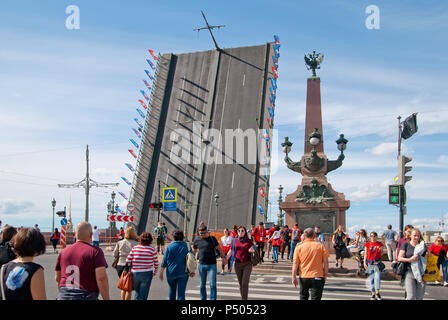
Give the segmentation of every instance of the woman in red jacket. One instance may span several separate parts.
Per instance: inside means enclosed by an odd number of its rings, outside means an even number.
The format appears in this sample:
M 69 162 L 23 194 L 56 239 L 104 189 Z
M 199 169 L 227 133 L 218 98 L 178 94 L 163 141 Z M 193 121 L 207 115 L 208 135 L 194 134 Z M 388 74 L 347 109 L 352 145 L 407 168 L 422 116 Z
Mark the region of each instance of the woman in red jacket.
M 435 243 L 431 245 L 430 250 L 430 252 L 438 257 L 437 267 L 440 269 L 440 266 L 442 266 L 443 278 L 443 285 L 444 287 L 448 287 L 448 263 L 447 259 L 448 245 L 444 244 L 444 239 L 440 236 L 439 235 L 436 239 Z

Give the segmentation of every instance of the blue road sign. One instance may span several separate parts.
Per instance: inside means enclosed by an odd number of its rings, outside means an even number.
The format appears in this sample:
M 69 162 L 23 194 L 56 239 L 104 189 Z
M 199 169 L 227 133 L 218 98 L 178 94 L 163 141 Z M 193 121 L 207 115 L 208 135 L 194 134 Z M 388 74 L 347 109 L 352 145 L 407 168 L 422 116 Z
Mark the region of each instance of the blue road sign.
M 60 224 L 61 222 L 61 226 L 63 226 L 67 225 L 68 222 L 66 218 L 62 218 L 64 219 L 61 219 Z
M 162 188 L 163 193 L 162 202 L 177 202 L 177 188 L 173 187 L 169 187 L 171 188 Z
M 164 202 L 163 205 L 164 206 L 163 209 L 165 212 L 168 211 L 177 211 L 177 202 Z

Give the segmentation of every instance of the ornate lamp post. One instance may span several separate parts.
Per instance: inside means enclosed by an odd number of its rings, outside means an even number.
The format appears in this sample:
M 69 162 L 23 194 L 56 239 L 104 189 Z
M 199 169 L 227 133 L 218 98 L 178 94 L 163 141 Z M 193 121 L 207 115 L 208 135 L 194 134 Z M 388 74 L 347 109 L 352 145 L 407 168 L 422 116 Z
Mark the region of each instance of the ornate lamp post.
M 282 227 L 283 227 L 283 219 L 284 215 L 281 208 L 281 203 L 283 202 L 282 195 L 283 187 L 280 185 L 278 189 L 279 193 L 278 204 L 279 202 L 279 208 L 278 221 L 278 225 Z
M 51 232 L 55 231 L 54 230 L 54 216 L 55 212 L 56 200 L 53 198 L 52 202 L 51 202 L 53 213 L 52 225 L 52 229 Z
M 215 232 L 218 228 L 218 202 L 219 196 L 220 195 L 216 194 L 214 196 L 216 207 L 215 225 Z

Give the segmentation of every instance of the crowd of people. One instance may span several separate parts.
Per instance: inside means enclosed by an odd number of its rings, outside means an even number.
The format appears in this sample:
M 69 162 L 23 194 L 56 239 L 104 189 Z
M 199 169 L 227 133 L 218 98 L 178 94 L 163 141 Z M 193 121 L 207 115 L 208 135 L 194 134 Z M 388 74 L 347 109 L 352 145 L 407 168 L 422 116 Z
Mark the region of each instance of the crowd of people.
M 144 232 L 139 236 L 132 226 L 121 233 L 113 251 L 113 265 L 119 278 L 130 273 L 132 277 L 133 290 L 121 290 L 121 300 L 148 300 L 152 281 L 157 275 L 162 282 L 166 279 L 169 289 L 169 300 L 185 300 L 188 279 L 198 273 L 201 299 L 207 300 L 207 280 L 209 287 L 209 300 L 217 300 L 217 260 L 221 259 L 222 270 L 219 275 L 235 272 L 239 285 L 241 300 L 249 299 L 249 283 L 254 264 L 264 263 L 265 254 L 272 255 L 272 263 L 278 263 L 279 258 L 292 261 L 292 284 L 295 288 L 300 284 L 299 299 L 321 300 L 329 269 L 329 252 L 319 226 L 302 230 L 296 223 L 293 228 L 276 226 L 266 229 L 262 222 L 249 228 L 234 225 L 230 230 L 226 228 L 220 242 L 210 232 L 202 221 L 191 245 L 186 242 L 184 232 L 175 229 L 169 236 L 166 226 L 160 222 L 153 233 Z M 403 265 L 400 273 L 407 300 L 422 300 L 425 292 L 424 277 L 427 252 L 437 257 L 437 267 L 443 271 L 442 285 L 448 287 L 447 255 L 448 247 L 441 236 L 429 247 L 424 243 L 421 231 L 408 224 L 402 238 L 390 227 L 379 235 L 373 230 L 368 236 L 365 228 L 356 233 L 355 239 L 350 239 L 341 225 L 331 236 L 331 244 L 335 250 L 337 268 L 342 268 L 344 260 L 350 257 L 349 248 L 358 248 L 357 258 L 360 266 L 368 276 L 372 300 L 381 300 L 381 272 L 386 268 L 382 261 L 384 245 L 387 251 L 389 261 Z M 109 281 L 106 270 L 108 266 L 103 250 L 99 246 L 98 229 L 87 222 L 80 222 L 76 228 L 76 242 L 59 252 L 54 270 L 58 289 L 58 300 L 96 300 L 101 296 L 103 300 L 109 300 Z M 3 300 L 45 300 L 46 296 L 43 267 L 33 261 L 35 257 L 45 253 L 46 245 L 44 237 L 38 228 L 17 228 L 7 225 L 2 230 L 1 238 L 0 273 L 1 295 Z M 198 262 L 197 271 L 187 269 L 187 254 L 193 252 Z M 55 252 L 60 236 L 56 228 L 50 237 Z M 165 247 L 167 238 L 172 241 Z

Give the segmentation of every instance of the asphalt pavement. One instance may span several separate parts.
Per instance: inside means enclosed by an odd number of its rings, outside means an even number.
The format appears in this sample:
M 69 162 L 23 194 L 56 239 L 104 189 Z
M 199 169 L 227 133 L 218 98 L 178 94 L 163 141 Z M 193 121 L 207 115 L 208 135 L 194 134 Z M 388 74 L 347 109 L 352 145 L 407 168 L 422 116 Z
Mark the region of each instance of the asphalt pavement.
M 279 264 L 272 263 L 272 258 L 265 257 L 265 263 L 255 268 L 252 273 L 249 295 L 249 299 L 259 299 L 263 300 L 276 299 L 285 300 L 298 299 L 298 289 L 292 286 L 290 275 L 290 261 L 280 259 Z M 352 259 L 345 259 L 343 268 L 336 268 L 334 255 L 330 255 L 330 272 L 324 292 L 323 300 L 362 300 L 370 298 L 365 277 L 356 276 L 357 262 Z M 58 293 L 54 269 L 57 257 L 52 248 L 48 248 L 46 254 L 35 258 L 35 262 L 41 264 L 44 268 L 47 298 L 49 300 L 56 300 Z M 234 273 L 217 276 L 218 292 L 218 299 L 233 300 L 240 300 L 237 278 Z M 404 289 L 397 280 L 389 278 L 382 280 L 382 284 L 385 300 L 404 300 Z M 162 282 L 157 275 L 152 282 L 148 300 L 167 300 L 169 291 L 166 279 Z M 425 300 L 448 300 L 448 288 L 428 282 L 426 288 Z M 115 269 L 108 266 L 107 270 L 110 296 L 112 300 L 120 300 L 120 291 L 117 287 L 118 277 Z M 197 275 L 189 280 L 187 286 L 187 300 L 199 300 L 199 279 Z M 112 252 L 104 250 L 107 263 L 111 266 L 113 259 Z M 390 263 L 386 261 L 386 273 L 390 269 Z M 218 261 L 218 271 L 221 271 L 220 259 Z M 164 256 L 159 255 L 160 262 Z M 278 293 L 273 296 L 272 292 Z

